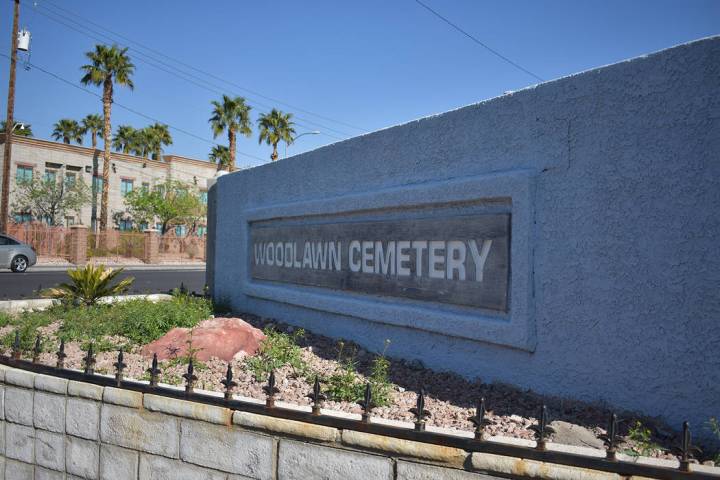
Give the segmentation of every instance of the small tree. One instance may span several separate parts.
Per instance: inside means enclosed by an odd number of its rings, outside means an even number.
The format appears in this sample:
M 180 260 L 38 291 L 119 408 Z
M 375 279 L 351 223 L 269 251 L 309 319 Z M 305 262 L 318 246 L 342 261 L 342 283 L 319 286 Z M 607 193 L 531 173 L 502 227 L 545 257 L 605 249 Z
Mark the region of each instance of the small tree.
M 156 220 L 161 224 L 161 233 L 163 234 L 176 225 L 189 225 L 191 232 L 195 230 L 200 219 L 206 216 L 206 208 L 200 197 L 196 188 L 189 184 L 174 180 L 167 180 L 164 184 L 158 185 L 149 190 L 141 189 L 133 190 L 126 195 L 124 200 L 128 211 L 136 223 L 145 223 L 150 224 Z
M 71 183 L 59 176 L 55 179 L 46 179 L 37 177 L 30 181 L 20 183 L 15 190 L 13 208 L 14 212 L 31 212 L 35 218 L 45 220 L 51 225 L 62 225 L 62 221 L 68 212 L 72 212 L 79 216 L 82 207 L 90 203 L 91 197 L 87 186 L 80 178 Z

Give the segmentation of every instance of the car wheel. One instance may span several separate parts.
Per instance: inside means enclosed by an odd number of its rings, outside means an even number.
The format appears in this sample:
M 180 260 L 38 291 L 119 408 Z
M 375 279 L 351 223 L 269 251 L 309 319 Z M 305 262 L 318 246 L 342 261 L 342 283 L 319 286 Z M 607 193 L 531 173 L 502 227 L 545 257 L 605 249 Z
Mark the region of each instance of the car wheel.
M 25 256 L 21 255 L 16 255 L 18 256 L 14 257 L 11 263 L 11 270 L 17 273 L 21 273 L 26 271 L 28 267 L 28 260 Z

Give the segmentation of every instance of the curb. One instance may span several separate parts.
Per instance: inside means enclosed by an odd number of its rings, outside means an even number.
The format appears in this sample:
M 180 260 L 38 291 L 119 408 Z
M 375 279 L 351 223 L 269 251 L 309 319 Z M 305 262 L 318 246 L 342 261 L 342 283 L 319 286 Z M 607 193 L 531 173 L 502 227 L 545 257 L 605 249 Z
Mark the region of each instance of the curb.
M 60 303 L 59 300 L 49 299 L 28 299 L 26 300 L 14 300 L 0 301 L 0 312 L 10 313 L 14 313 L 26 310 L 43 310 Z M 136 295 L 131 295 L 104 297 L 97 302 L 103 304 L 110 304 L 135 299 L 145 299 L 154 302 L 170 300 L 172 297 L 167 294 L 140 294 Z
M 126 271 L 150 271 L 154 270 L 161 271 L 183 270 L 192 271 L 205 271 L 205 265 L 147 265 L 143 264 L 133 265 L 111 265 L 105 265 L 112 268 L 122 268 Z M 41 272 L 64 272 L 70 269 L 79 267 L 75 265 L 36 265 L 27 269 L 26 273 Z

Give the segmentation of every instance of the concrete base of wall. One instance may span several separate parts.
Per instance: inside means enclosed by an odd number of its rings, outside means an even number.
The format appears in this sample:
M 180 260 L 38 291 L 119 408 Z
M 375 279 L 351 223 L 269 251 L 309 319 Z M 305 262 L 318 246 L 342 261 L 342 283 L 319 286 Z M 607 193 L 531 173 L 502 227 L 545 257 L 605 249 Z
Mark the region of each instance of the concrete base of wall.
M 68 380 L 0 366 L 0 471 L 8 480 L 75 478 L 113 480 L 210 479 L 215 480 L 270 479 L 418 480 L 474 480 L 502 478 L 572 479 L 621 479 L 616 474 L 503 456 L 480 453 L 288 420 L 127 390 Z M 603 451 L 553 445 L 554 449 L 587 455 L 602 455 Z M 698 466 L 696 470 L 720 475 L 720 469 Z M 677 467 L 677 462 L 666 462 L 668 466 Z

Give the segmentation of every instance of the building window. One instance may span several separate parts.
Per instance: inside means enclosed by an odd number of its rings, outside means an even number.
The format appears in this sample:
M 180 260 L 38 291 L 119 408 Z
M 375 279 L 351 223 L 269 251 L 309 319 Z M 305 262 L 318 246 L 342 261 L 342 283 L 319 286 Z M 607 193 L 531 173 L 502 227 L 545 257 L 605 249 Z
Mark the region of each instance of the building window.
M 207 204 L 208 198 L 208 192 L 206 191 L 201 191 L 200 193 L 200 197 L 201 201 L 205 204 Z
M 139 227 L 140 230 L 143 231 L 148 229 L 148 223 L 146 222 L 144 222 L 140 224 Z
M 33 167 L 29 166 L 25 166 L 17 165 L 16 180 L 18 184 L 32 181 L 33 177 Z
M 150 183 L 146 182 L 142 182 L 142 189 L 145 193 L 149 192 L 150 188 Z
M 75 224 L 75 218 L 70 216 L 71 217 L 65 217 L 66 228 L 67 227 L 69 227 Z
M 121 192 L 123 196 L 127 195 L 129 193 L 133 190 L 133 180 L 131 179 L 121 179 Z
M 17 213 L 14 215 L 14 219 L 16 223 L 25 223 L 32 222 L 33 218 L 31 213 L 25 212 L 23 213 Z
M 65 176 L 66 185 L 70 186 L 75 185 L 77 178 L 77 177 L 75 172 L 66 172 L 66 178 Z
M 102 191 L 103 187 L 103 178 L 98 176 L 93 176 L 92 188 L 94 193 L 98 193 Z
M 205 226 L 200 226 L 198 227 L 197 228 L 197 236 L 201 237 L 207 234 L 207 227 Z
M 57 178 L 57 172 L 54 170 L 45 170 L 44 176 L 44 180 L 47 182 L 55 182 Z
M 175 232 L 176 236 L 180 237 L 184 237 L 186 234 L 186 229 L 185 225 L 179 225 L 175 227 Z
M 119 229 L 122 231 L 127 231 L 132 230 L 133 226 L 133 224 L 132 220 L 128 219 L 124 219 L 119 221 Z

